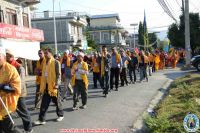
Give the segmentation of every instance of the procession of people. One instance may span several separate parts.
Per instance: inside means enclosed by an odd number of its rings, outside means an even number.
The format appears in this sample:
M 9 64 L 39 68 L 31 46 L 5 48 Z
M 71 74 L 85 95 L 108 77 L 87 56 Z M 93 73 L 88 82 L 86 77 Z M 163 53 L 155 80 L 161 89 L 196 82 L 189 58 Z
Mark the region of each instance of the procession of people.
M 132 49 L 119 48 L 115 47 L 109 48 L 106 46 L 102 46 L 100 51 L 93 51 L 92 55 L 85 54 L 83 50 L 79 50 L 76 54 L 68 50 L 64 51 L 62 56 L 53 55 L 53 51 L 49 48 L 38 51 L 39 60 L 38 61 L 35 69 L 36 81 L 35 102 L 34 109 L 39 111 L 38 120 L 33 122 L 34 125 L 42 125 L 46 124 L 46 114 L 51 101 L 56 105 L 57 122 L 64 120 L 64 112 L 62 104 L 72 95 L 73 99 L 73 103 L 72 108 L 74 111 L 80 109 L 86 109 L 87 105 L 89 84 L 88 75 L 91 71 L 93 74 L 93 89 L 102 89 L 103 95 L 106 98 L 111 91 L 118 91 L 120 87 L 122 87 L 144 82 L 149 82 L 149 76 L 152 76 L 156 71 L 165 69 L 167 67 L 175 68 L 179 60 L 180 56 L 185 56 L 174 49 L 171 49 L 169 53 L 156 49 L 153 51 L 148 51 Z M 28 133 L 33 132 L 31 116 L 26 106 L 25 99 L 27 92 L 25 84 L 25 72 L 22 59 L 14 60 L 14 55 L 10 50 L 0 47 L 0 101 L 0 133 L 18 133 L 19 131 L 13 122 L 11 115 L 16 111 L 23 122 L 24 128 L 24 132 Z M 78 106 L 80 96 L 82 105 Z

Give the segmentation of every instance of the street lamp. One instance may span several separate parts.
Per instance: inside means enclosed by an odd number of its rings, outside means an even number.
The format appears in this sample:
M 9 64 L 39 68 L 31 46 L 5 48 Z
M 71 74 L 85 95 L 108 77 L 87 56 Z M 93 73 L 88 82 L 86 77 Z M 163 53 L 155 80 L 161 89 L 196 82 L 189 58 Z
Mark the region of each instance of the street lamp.
M 139 24 L 135 23 L 129 25 L 134 27 L 134 31 L 133 35 L 134 35 L 133 37 L 134 41 L 134 48 L 135 48 L 135 32 L 136 26 Z
M 54 36 L 55 50 L 55 54 L 57 54 L 57 38 L 56 27 L 56 23 L 55 14 L 54 10 L 55 0 L 53 0 L 53 14 L 54 28 Z

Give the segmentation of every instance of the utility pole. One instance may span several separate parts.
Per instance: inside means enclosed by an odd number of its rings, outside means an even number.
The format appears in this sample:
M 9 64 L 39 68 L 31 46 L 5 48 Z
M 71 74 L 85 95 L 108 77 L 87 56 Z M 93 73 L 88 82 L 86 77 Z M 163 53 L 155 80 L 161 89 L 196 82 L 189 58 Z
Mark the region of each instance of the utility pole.
M 185 0 L 185 8 L 184 12 L 185 24 L 185 44 L 186 58 L 186 66 L 189 67 L 190 67 L 191 54 L 190 39 L 190 29 L 189 14 L 189 0 Z
M 184 14 L 185 7 L 184 4 L 185 6 L 184 1 L 185 0 L 182 0 L 182 10 Z
M 57 39 L 56 26 L 55 12 L 55 6 L 54 8 L 55 4 L 55 0 L 53 0 L 53 16 L 54 30 L 54 36 L 55 50 L 55 54 L 57 54 Z

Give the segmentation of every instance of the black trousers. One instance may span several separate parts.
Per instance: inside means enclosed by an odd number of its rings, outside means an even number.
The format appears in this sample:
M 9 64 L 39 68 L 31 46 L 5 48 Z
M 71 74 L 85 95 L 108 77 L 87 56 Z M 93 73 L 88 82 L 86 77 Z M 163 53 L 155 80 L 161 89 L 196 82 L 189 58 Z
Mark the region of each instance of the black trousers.
M 152 72 L 153 72 L 157 71 L 155 69 L 155 62 L 153 62 L 152 65 Z
M 118 88 L 119 80 L 120 68 L 111 68 L 110 77 L 110 89 L 113 89 L 113 80 L 115 77 L 115 88 L 117 89 Z
M 124 81 L 127 85 L 128 84 L 127 77 L 127 68 L 122 68 L 122 70 L 120 74 L 121 84 L 121 86 L 124 86 Z
M 129 74 L 131 83 L 133 80 L 132 73 L 134 77 L 134 82 L 136 82 L 136 69 L 132 67 L 130 68 L 129 69 Z
M 31 131 L 32 129 L 32 122 L 30 114 L 26 106 L 25 99 L 24 97 L 20 97 L 18 100 L 17 108 L 16 112 L 17 112 L 19 116 L 22 120 L 25 132 L 26 131 Z
M 101 79 L 100 81 L 101 76 L 100 78 L 100 73 L 93 72 L 93 76 L 94 88 L 97 88 L 97 82 L 98 80 L 101 86 Z
M 0 133 L 20 133 L 20 130 L 14 125 L 13 124 L 9 118 L 8 116 L 6 117 L 2 120 L 0 120 Z
M 46 113 L 48 109 L 49 105 L 52 99 L 53 103 L 57 104 L 56 105 L 56 112 L 58 117 L 62 117 L 64 114 L 62 107 L 61 97 L 59 93 L 60 93 L 58 89 L 58 95 L 57 97 L 53 96 L 50 96 L 48 93 L 48 89 L 47 91 L 48 85 L 46 85 L 46 89 L 42 99 L 42 101 L 40 109 L 39 120 L 41 121 L 45 121 L 46 117 Z
M 82 104 L 82 105 L 86 105 L 87 103 L 87 89 L 85 87 L 85 82 L 84 84 L 83 80 L 76 80 L 75 83 L 74 89 L 73 102 L 74 102 L 73 107 L 76 107 L 77 105 L 79 94 L 81 94 Z
M 103 89 L 103 94 L 108 94 L 109 86 L 109 73 L 107 70 L 104 75 L 104 76 L 101 77 L 101 85 Z
M 42 95 L 38 92 L 40 92 L 40 84 L 37 84 L 36 89 L 35 102 L 35 108 L 40 108 L 41 103 L 42 99 Z

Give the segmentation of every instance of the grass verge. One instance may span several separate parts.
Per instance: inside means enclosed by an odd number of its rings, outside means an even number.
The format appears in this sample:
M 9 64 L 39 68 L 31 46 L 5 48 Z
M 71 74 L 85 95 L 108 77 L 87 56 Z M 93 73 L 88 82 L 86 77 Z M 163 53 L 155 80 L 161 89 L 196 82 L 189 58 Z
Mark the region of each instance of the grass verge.
M 196 114 L 200 119 L 200 74 L 189 74 L 181 78 L 176 79 L 171 85 L 169 91 L 167 95 L 155 109 L 155 113 L 156 115 L 154 117 L 147 115 L 144 120 L 149 130 L 149 132 L 156 133 L 181 133 L 186 132 L 183 126 L 183 121 L 185 116 L 189 113 Z M 200 133 L 200 129 L 196 132 Z

